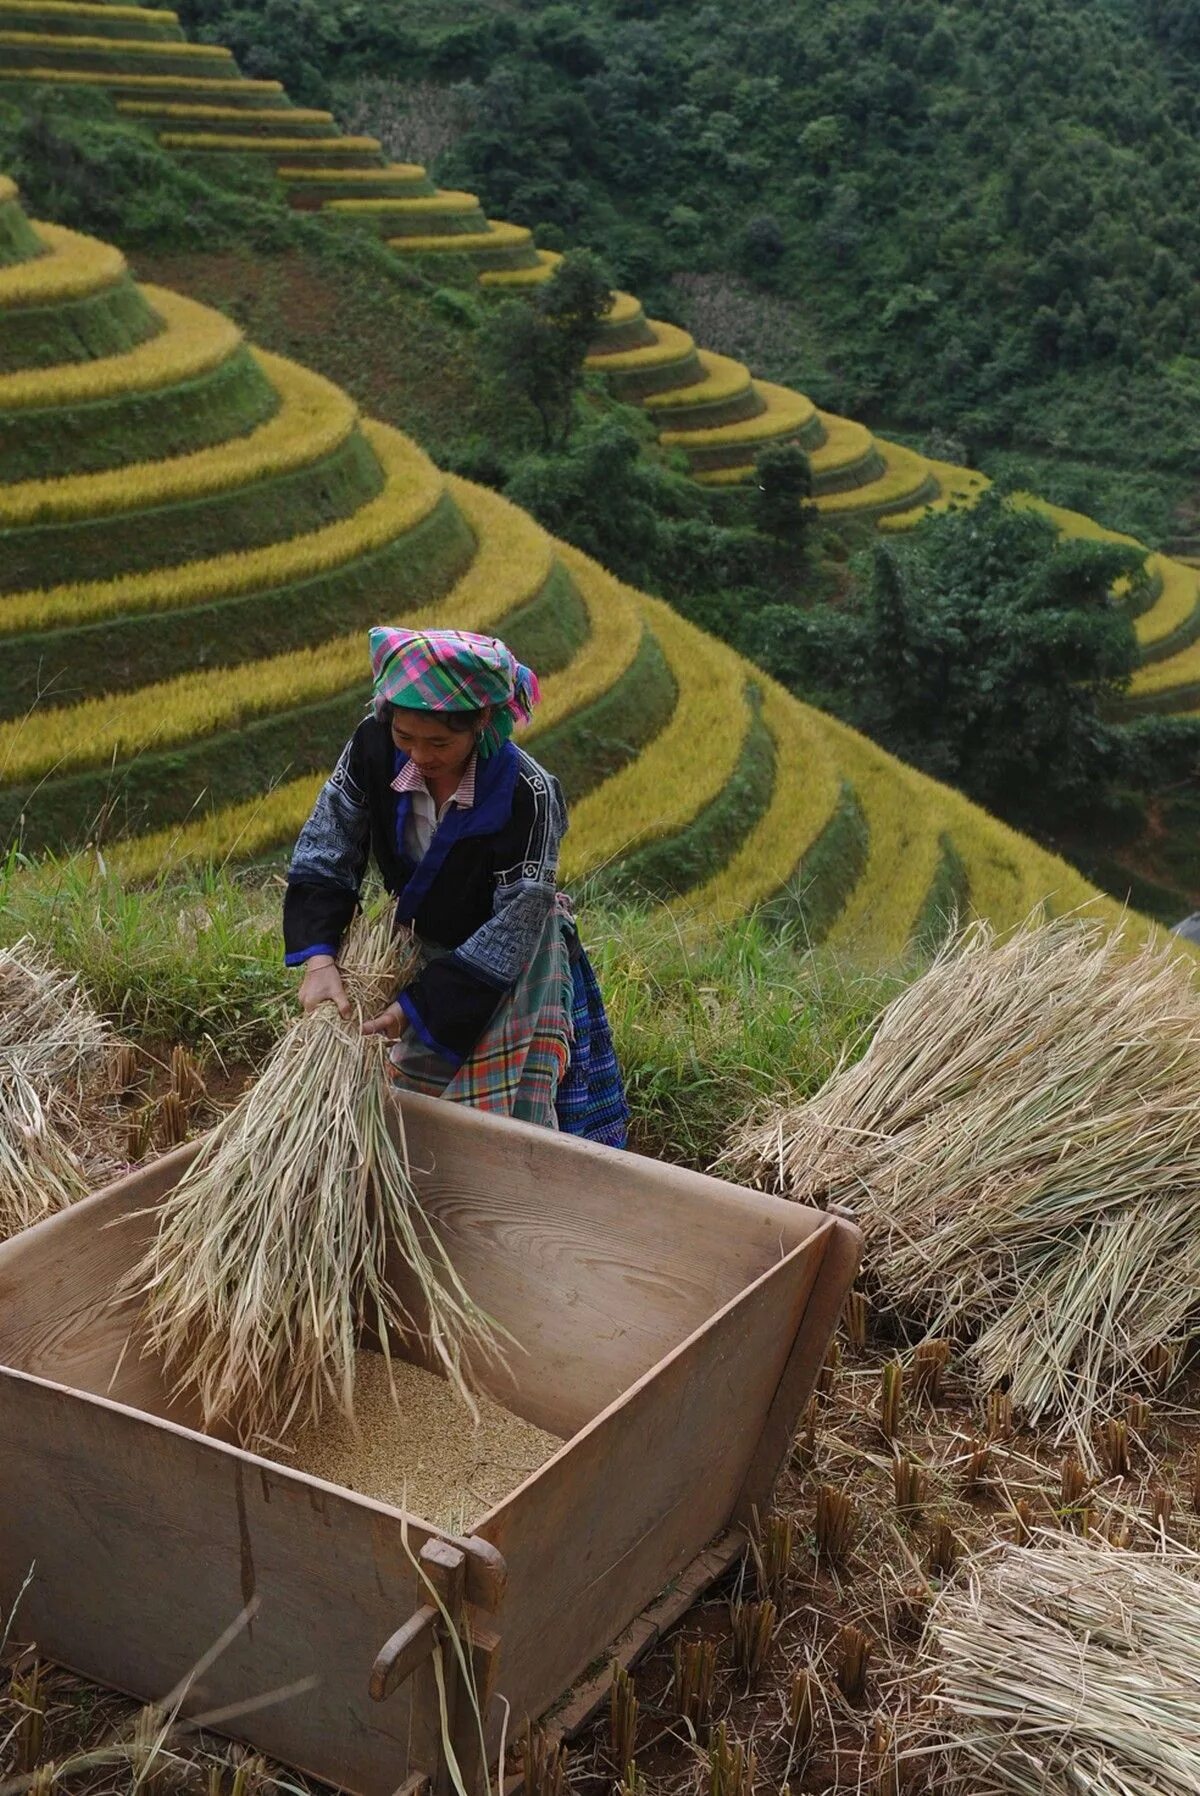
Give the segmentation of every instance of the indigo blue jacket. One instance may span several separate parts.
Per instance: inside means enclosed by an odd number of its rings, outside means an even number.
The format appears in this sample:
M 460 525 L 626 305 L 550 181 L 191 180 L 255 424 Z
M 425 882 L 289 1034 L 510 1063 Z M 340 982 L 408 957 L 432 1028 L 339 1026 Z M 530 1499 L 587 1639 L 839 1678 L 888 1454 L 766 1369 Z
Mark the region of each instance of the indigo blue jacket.
M 372 857 L 396 903 L 396 924 L 411 926 L 426 945 L 451 951 L 433 958 L 399 997 L 411 1027 L 428 1048 L 454 1064 L 463 1061 L 534 954 L 554 900 L 559 847 L 568 822 L 559 782 L 512 741 L 476 765 L 475 804 L 468 810 L 451 805 L 423 858 L 414 864 L 403 851 L 410 796 L 393 791 L 391 782 L 407 760 L 394 746 L 388 723 L 369 716 L 358 727 L 321 792 L 290 861 L 284 911 L 285 959 L 295 966 L 317 953 L 336 954 L 359 900 L 362 882 Z

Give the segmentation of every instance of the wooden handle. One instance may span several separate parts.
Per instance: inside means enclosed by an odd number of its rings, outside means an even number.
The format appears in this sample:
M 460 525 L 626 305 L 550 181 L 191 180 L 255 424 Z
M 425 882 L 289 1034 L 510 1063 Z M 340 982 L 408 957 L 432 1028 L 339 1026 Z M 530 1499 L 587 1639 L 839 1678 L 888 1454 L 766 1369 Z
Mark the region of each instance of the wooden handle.
M 432 1654 L 441 1637 L 441 1617 L 435 1606 L 425 1605 L 391 1636 L 377 1656 L 370 1676 L 370 1696 L 376 1701 L 385 1701 Z

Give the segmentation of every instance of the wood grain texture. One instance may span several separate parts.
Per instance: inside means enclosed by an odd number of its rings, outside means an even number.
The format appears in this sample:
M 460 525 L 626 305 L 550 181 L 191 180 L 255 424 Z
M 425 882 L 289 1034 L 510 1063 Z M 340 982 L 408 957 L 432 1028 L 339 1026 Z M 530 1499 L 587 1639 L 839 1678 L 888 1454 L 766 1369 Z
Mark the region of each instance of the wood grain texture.
M 473 1296 L 518 1339 L 521 1350 L 509 1352 L 508 1370 L 476 1362 L 475 1375 L 488 1394 L 539 1426 L 569 1439 L 731 1298 L 825 1223 L 820 1213 L 655 1161 L 432 1100 L 404 1095 L 399 1104 L 421 1199 Z M 414 1306 L 420 1301 L 397 1264 L 388 1271 Z
M 791 1447 L 798 1420 L 811 1395 L 861 1259 L 863 1236 L 858 1227 L 843 1218 L 832 1218 L 820 1276 L 812 1292 L 732 1515 L 741 1526 L 750 1526 L 754 1511 L 766 1514 L 777 1481 Z
M 538 1716 L 707 1543 L 726 1526 L 742 1487 L 822 1261 L 833 1224 L 827 1223 L 707 1321 L 477 1527 L 505 1552 L 511 1587 L 497 1623 L 505 1642 L 499 1688 L 517 1716 Z
M 0 1532 L 0 1605 L 8 1607 L 33 1563 L 36 1573 L 21 1605 L 21 1626 L 44 1654 L 89 1677 L 144 1698 L 161 1698 L 198 1662 L 247 1603 L 258 1605 L 253 1618 L 193 1687 L 183 1708 L 193 1714 L 262 1697 L 265 1705 L 229 1723 L 229 1731 L 288 1763 L 365 1796 L 390 1796 L 410 1770 L 407 1755 L 408 1685 L 382 1706 L 370 1702 L 369 1679 L 375 1655 L 399 1622 L 420 1604 L 395 1514 L 262 1460 L 121 1406 L 6 1370 L 0 1372 L 0 1450 L 4 1522 Z M 414 1527 L 410 1542 L 417 1551 L 427 1536 Z

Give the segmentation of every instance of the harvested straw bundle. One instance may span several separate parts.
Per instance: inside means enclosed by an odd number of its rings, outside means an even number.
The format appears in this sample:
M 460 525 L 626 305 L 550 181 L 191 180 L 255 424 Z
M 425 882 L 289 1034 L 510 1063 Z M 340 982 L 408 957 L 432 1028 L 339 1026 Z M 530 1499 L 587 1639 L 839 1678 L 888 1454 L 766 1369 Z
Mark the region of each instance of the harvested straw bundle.
M 328 1401 L 352 1418 L 356 1350 L 363 1327 L 426 1342 L 469 1404 L 461 1362 L 466 1347 L 495 1352 L 495 1331 L 464 1288 L 414 1195 L 405 1153 L 388 1132 L 383 1038 L 361 1036 L 359 1023 L 389 1002 L 401 980 L 399 948 L 386 915 L 354 922 L 340 958 L 345 987 L 356 1015 L 344 1022 L 330 1003 L 297 1020 L 282 1037 L 257 1082 L 207 1139 L 196 1160 L 160 1208 L 157 1237 L 125 1286 L 143 1297 L 148 1349 L 159 1353 L 178 1393 L 198 1396 L 204 1427 L 230 1422 L 247 1443 L 283 1434 L 296 1419 L 317 1420 Z M 386 1279 L 388 1244 L 397 1243 L 428 1311 L 424 1327 L 406 1308 Z
M 935 1771 L 928 1787 L 951 1796 L 1147 1796 L 1195 1796 L 1200 1778 L 1200 1560 L 1190 1554 L 1164 1559 L 1062 1535 L 999 1551 L 942 1594 L 931 1614 L 914 1683 L 911 1737 L 904 1755 L 924 1758 Z M 940 1738 L 929 1739 L 929 1710 L 919 1706 L 931 1672 L 937 1681 L 931 1707 Z
M 111 1046 L 111 1033 L 80 991 L 75 977 L 58 970 L 25 939 L 0 952 L 0 1241 L 83 1196 L 87 1183 L 72 1144 L 79 1132 L 78 1106 L 89 1078 L 95 1074 Z
M 867 1231 L 871 1270 L 887 1301 L 935 1337 L 953 1329 L 975 1336 L 970 1350 L 981 1394 L 1008 1377 L 1013 1402 L 1029 1421 L 1055 1415 L 1090 1461 L 1090 1432 L 1161 1350 L 1191 1333 L 1200 1281 L 1200 999 L 1193 985 L 1194 961 L 1152 944 L 1136 950 L 1099 927 L 1068 919 L 1024 928 L 1001 943 L 984 923 L 973 927 L 888 1007 L 862 1060 L 836 1074 L 812 1102 L 748 1127 L 723 1164 L 808 1203 L 850 1205 Z

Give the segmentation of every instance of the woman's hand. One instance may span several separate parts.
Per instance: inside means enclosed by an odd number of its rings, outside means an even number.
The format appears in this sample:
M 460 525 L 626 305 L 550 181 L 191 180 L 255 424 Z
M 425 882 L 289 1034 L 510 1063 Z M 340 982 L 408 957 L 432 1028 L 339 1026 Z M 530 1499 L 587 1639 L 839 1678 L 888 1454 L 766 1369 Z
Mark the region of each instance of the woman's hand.
M 332 1002 L 343 1019 L 350 1020 L 352 1009 L 344 988 L 339 968 L 331 956 L 313 956 L 306 964 L 299 992 L 299 1001 L 304 1011 L 309 1014 L 324 1002 Z
M 379 1034 L 394 1042 L 402 1032 L 405 1022 L 404 1014 L 398 1002 L 394 1002 L 377 1016 L 363 1023 L 361 1032 L 365 1035 Z

